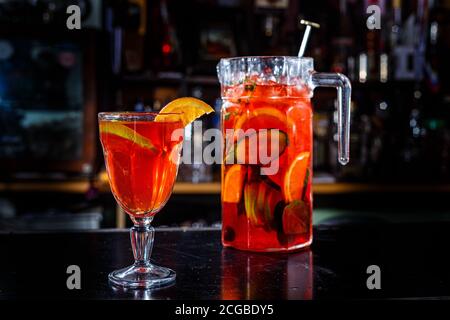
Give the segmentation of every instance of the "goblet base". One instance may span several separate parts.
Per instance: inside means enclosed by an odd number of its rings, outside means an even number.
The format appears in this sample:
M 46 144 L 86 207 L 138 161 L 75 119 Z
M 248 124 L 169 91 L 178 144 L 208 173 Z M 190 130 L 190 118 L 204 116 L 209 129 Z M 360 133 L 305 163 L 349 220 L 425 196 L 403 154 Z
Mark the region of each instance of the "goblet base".
M 175 282 L 176 274 L 174 271 L 168 268 L 157 266 L 152 264 L 148 264 L 144 266 L 139 266 L 135 264 L 131 266 L 111 272 L 108 277 L 110 282 L 114 285 L 129 288 L 159 288 L 169 286 Z

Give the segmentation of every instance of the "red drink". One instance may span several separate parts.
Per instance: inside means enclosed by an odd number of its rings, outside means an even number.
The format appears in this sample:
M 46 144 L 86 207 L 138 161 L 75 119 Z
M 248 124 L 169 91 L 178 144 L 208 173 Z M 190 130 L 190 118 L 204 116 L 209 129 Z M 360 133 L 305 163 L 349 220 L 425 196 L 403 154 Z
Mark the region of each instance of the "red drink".
M 184 131 L 185 126 L 191 123 L 201 116 L 213 112 L 212 108 L 201 100 L 189 97 L 172 100 L 159 113 L 135 112 L 103 112 L 98 114 L 100 134 L 106 166 L 109 177 L 111 189 L 118 203 L 129 215 L 134 225 L 130 230 L 130 234 L 134 260 L 133 265 L 117 270 L 112 271 L 108 276 L 110 283 L 115 286 L 130 288 L 160 288 L 175 282 L 176 274 L 173 270 L 153 264 L 150 259 L 155 231 L 151 225 L 154 215 L 160 211 L 170 197 L 177 174 Z
M 170 196 L 177 175 L 179 156 L 182 138 L 172 139 L 172 133 L 176 130 L 184 127 L 181 121 L 173 122 L 138 121 L 118 121 L 100 120 L 100 136 L 104 152 L 105 161 L 113 194 L 118 202 L 128 214 L 139 217 L 152 216 L 164 206 Z
M 303 85 L 288 85 L 266 82 L 259 84 L 255 81 L 249 80 L 241 84 L 223 87 L 222 94 L 224 101 L 222 109 L 222 127 L 225 134 L 229 130 L 256 130 L 257 139 L 250 143 L 249 137 L 245 146 L 240 146 L 245 139 L 234 134 L 231 145 L 229 141 L 224 156 L 225 161 L 222 167 L 222 221 L 223 227 L 222 240 L 224 245 L 246 250 L 261 251 L 284 251 L 298 249 L 309 245 L 312 240 L 312 201 L 311 188 L 312 168 L 311 164 L 312 154 L 312 113 L 309 90 Z M 278 162 L 278 170 L 270 174 L 262 174 L 260 156 L 261 148 L 270 149 L 271 139 L 277 139 L 278 147 L 276 158 Z M 236 159 L 240 156 L 245 156 L 242 164 L 227 164 L 227 160 Z M 257 140 L 257 148 L 252 151 L 247 150 Z M 255 156 L 255 150 L 258 155 L 251 161 L 251 156 Z

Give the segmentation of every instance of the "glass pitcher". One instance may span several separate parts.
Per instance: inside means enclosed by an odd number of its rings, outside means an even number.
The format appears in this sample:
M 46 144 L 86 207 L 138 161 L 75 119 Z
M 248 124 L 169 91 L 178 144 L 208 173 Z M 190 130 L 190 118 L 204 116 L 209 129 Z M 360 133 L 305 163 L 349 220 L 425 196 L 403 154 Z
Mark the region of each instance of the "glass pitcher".
M 338 161 L 344 165 L 349 161 L 350 110 L 351 84 L 346 76 L 336 73 L 319 73 L 314 71 L 313 58 L 288 57 L 279 56 L 275 57 L 241 57 L 222 59 L 217 66 L 218 75 L 221 85 L 222 106 L 221 113 L 222 132 L 224 139 L 222 170 L 222 245 L 244 250 L 259 251 L 291 251 L 309 246 L 312 241 L 312 159 L 313 141 L 311 96 L 316 87 L 337 87 L 338 113 Z

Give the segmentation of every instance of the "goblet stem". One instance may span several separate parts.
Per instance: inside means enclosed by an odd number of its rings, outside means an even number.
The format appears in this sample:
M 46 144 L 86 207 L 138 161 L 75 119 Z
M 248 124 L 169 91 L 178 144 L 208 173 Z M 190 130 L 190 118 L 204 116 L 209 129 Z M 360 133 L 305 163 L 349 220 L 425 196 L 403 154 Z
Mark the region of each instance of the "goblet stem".
M 109 274 L 109 279 L 113 285 L 132 288 L 152 288 L 168 286 L 175 281 L 176 275 L 174 271 L 168 268 L 158 266 L 151 263 L 150 260 L 154 239 L 154 228 L 150 225 L 154 217 L 131 217 L 134 224 L 130 231 L 133 254 L 135 260 L 134 264 L 128 267 L 114 271 Z
M 137 267 L 148 267 L 151 265 L 150 258 L 152 251 L 154 239 L 154 228 L 150 225 L 154 217 L 146 217 L 142 218 L 132 217 L 134 225 L 130 230 L 130 234 L 132 246 L 133 253 L 135 261 L 134 265 Z

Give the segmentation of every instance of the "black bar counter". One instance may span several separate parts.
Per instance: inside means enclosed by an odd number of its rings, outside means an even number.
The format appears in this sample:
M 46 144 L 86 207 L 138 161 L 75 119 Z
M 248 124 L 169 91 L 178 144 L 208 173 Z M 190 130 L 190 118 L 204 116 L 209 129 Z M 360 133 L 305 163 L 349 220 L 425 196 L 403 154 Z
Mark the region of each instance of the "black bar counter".
M 0 299 L 20 299 L 24 298 L 41 299 L 347 299 L 450 298 L 450 264 L 447 247 L 450 242 L 450 223 L 437 223 L 389 224 L 358 224 L 315 228 L 312 249 L 288 254 L 260 253 L 245 252 L 222 247 L 220 241 L 220 231 L 216 229 L 160 229 L 156 232 L 155 245 L 152 256 L 155 263 L 175 269 L 177 276 L 176 284 L 168 288 L 150 291 L 138 290 L 123 291 L 109 286 L 107 276 L 109 272 L 133 263 L 128 230 L 108 230 L 92 232 L 45 233 L 0 233 Z M 66 273 L 68 265 L 78 265 L 81 270 L 81 290 L 69 290 L 65 283 L 70 274 Z M 381 290 L 369 290 L 366 283 L 368 276 L 367 267 L 371 265 L 378 265 L 381 270 Z

